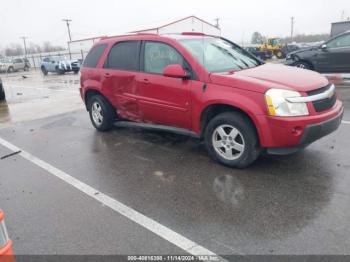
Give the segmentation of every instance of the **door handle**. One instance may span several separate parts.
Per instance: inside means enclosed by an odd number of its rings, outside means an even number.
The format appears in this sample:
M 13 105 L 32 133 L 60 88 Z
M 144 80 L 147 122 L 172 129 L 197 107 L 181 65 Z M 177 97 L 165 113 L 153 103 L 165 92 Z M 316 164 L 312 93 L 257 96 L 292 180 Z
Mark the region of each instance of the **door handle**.
M 105 73 L 104 76 L 105 78 L 109 78 L 111 76 L 110 73 Z

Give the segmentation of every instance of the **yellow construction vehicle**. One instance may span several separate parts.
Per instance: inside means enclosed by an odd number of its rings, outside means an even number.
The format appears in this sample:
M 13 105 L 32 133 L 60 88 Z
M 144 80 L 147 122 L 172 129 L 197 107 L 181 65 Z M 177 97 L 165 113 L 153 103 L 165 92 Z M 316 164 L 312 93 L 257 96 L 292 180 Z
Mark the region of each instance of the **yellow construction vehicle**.
M 284 58 L 286 54 L 285 53 L 283 50 L 283 46 L 280 38 L 270 38 L 266 40 L 268 41 L 259 45 L 259 47 L 260 51 L 267 52 L 271 53 L 271 56 L 275 56 L 280 59 Z

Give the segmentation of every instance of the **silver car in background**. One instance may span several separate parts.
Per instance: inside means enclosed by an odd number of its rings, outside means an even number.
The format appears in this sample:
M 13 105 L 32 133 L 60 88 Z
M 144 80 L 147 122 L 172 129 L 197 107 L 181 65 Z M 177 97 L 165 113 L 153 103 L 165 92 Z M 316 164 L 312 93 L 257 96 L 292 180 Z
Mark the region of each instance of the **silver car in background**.
M 80 69 L 80 64 L 78 60 L 69 60 L 65 58 L 61 57 L 45 57 L 42 61 L 41 66 L 41 70 L 44 75 L 47 75 L 49 72 L 54 73 L 63 74 L 67 72 L 71 72 L 78 73 Z
M 1 60 L 0 61 L 0 72 L 5 72 L 10 73 L 15 72 L 20 70 L 27 71 L 28 71 L 30 67 L 29 62 L 28 60 L 22 58 L 18 58 L 10 59 L 6 58 Z

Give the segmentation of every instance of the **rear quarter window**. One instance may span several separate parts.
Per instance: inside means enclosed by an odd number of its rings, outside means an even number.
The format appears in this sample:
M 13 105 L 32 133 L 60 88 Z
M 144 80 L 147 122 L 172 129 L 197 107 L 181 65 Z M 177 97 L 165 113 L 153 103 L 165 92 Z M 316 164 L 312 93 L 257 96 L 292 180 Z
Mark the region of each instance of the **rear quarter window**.
M 86 57 L 83 63 L 83 67 L 95 68 L 97 65 L 103 53 L 107 46 L 106 44 L 103 44 L 93 47 Z
M 139 71 L 139 59 L 140 47 L 141 41 L 126 41 L 117 43 L 111 48 L 104 66 L 106 68 L 112 69 L 116 69 L 130 71 Z

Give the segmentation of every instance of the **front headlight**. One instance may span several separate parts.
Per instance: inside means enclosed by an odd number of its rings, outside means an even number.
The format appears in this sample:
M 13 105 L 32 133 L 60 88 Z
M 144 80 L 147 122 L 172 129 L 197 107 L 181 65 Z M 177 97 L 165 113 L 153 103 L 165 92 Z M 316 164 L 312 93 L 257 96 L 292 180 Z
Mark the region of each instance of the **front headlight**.
M 286 59 L 287 60 L 291 59 L 292 58 L 290 54 L 287 54 Z
M 306 103 L 291 103 L 286 100 L 286 98 L 296 97 L 300 97 L 301 95 L 299 92 L 281 89 L 271 89 L 266 92 L 265 96 L 265 100 L 267 105 L 269 114 L 273 116 L 303 116 L 309 114 L 308 109 Z

